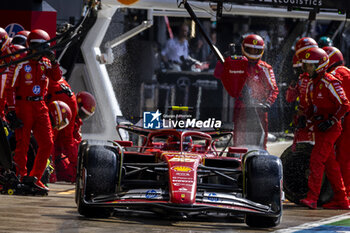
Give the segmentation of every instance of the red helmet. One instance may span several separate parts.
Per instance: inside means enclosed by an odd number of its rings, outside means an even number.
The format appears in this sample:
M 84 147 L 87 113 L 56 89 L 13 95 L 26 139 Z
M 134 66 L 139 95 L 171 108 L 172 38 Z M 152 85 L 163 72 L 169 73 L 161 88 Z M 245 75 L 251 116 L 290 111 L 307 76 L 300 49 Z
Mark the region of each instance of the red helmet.
M 30 31 L 22 30 L 24 31 L 19 31 L 13 38 L 11 43 L 14 44 L 19 45 L 26 46 L 26 42 L 28 37 L 30 33 Z
M 322 48 L 328 55 L 329 59 L 329 63 L 328 67 L 331 68 L 334 66 L 344 65 L 344 60 L 343 55 L 340 50 L 335 47 L 329 46 L 327 46 Z
M 29 47 L 36 46 L 34 45 L 45 43 L 50 40 L 50 38 L 47 32 L 43 30 L 39 29 L 33 29 L 28 36 L 27 41 L 27 46 Z M 45 45 L 48 46 L 49 46 L 49 44 Z
M 314 64 L 316 65 L 315 70 L 317 74 L 325 72 L 328 66 L 329 60 L 327 53 L 322 49 L 317 47 L 313 47 L 315 48 L 310 48 L 307 50 L 306 51 L 304 57 L 302 58 L 302 62 L 305 63 Z
M 54 101 L 50 103 L 48 107 L 49 108 L 49 112 L 52 125 L 53 128 L 59 130 L 60 130 L 66 127 L 70 122 L 72 117 L 72 113 L 70 108 L 69 107 L 65 102 L 61 101 Z
M 303 72 L 302 67 L 302 63 L 298 56 L 295 54 L 293 57 L 293 71 L 295 75 L 299 77 Z
M 12 54 L 13 53 L 14 53 L 20 50 L 24 50 L 27 49 L 23 46 L 18 44 L 12 44 L 12 46 L 11 44 L 9 48 Z M 21 52 L 23 53 L 16 54 L 12 56 L 11 55 L 12 60 L 17 60 L 25 57 L 27 53 L 26 51 Z
M 10 42 L 10 40 L 8 34 L 4 29 L 0 27 L 0 48 L 1 52 L 5 50 L 8 46 Z
M 242 46 L 241 44 L 243 54 L 250 60 L 256 61 L 260 59 L 262 56 L 263 55 L 265 46 L 264 41 L 259 35 L 254 34 L 250 34 L 243 39 Z
M 300 52 L 301 52 L 306 50 L 310 48 L 317 47 L 318 47 L 318 45 L 316 41 L 313 38 L 309 37 L 304 37 L 300 39 L 299 39 L 296 44 L 295 47 L 295 52 L 297 56 Z
M 293 68 L 297 68 L 302 66 L 302 63 L 297 55 L 295 54 L 293 57 L 293 62 L 292 60 L 293 66 Z
M 83 91 L 81 92 L 79 92 L 76 97 L 78 106 L 78 113 L 79 117 L 83 120 L 86 119 L 94 114 L 96 106 L 96 101 L 93 95 L 92 96 L 89 92 Z

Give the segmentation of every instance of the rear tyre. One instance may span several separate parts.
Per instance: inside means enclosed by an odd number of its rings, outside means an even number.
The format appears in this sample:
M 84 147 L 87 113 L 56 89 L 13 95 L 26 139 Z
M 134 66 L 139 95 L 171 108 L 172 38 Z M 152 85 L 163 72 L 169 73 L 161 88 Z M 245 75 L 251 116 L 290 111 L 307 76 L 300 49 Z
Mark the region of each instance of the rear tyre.
M 281 159 L 283 166 L 284 177 L 283 188 L 287 199 L 292 202 L 298 204 L 301 199 L 306 198 L 308 190 L 308 185 L 309 167 L 310 157 L 313 147 L 312 143 L 302 142 L 296 144 L 296 148 L 294 153 L 291 146 L 286 149 L 281 156 Z M 324 176 L 324 178 L 318 202 L 319 206 L 330 201 L 333 195 L 333 191 L 331 186 L 328 180 Z
M 115 193 L 117 184 L 118 162 L 117 154 L 115 148 L 105 145 L 87 145 L 82 142 L 79 152 L 79 162 L 80 160 L 78 171 L 76 189 L 76 196 L 78 208 L 78 212 L 85 217 L 109 217 L 113 211 L 113 208 L 103 207 L 95 207 L 85 202 L 90 202 L 94 198 L 100 195 L 112 195 Z
M 244 189 L 246 198 L 252 201 L 265 205 L 269 205 L 274 213 L 276 213 L 277 217 L 264 216 L 251 214 L 246 214 L 245 219 L 246 224 L 251 227 L 274 227 L 280 224 L 282 213 L 282 165 L 280 159 L 277 157 L 269 155 L 253 154 L 248 155 L 244 159 Z

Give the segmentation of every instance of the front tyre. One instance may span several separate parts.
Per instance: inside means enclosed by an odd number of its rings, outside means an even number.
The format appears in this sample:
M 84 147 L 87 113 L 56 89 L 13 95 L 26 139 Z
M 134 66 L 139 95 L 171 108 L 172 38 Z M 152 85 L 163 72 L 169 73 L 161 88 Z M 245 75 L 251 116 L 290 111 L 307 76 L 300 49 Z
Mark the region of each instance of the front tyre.
M 100 195 L 113 195 L 116 191 L 118 171 L 118 160 L 116 148 L 105 145 L 87 145 L 82 142 L 79 154 L 79 160 L 80 162 L 78 170 L 78 178 L 76 187 L 78 211 L 81 215 L 88 217 L 109 217 L 113 210 L 113 208 L 103 207 L 95 207 L 88 203 L 96 197 Z
M 282 175 L 282 164 L 279 158 L 271 155 L 255 153 L 248 153 L 244 159 L 244 190 L 246 198 L 254 202 L 266 205 L 271 206 L 271 210 L 278 216 L 265 216 L 250 214 L 246 214 L 245 219 L 246 224 L 251 227 L 274 227 L 280 224 L 282 213 L 282 182 L 283 184 Z

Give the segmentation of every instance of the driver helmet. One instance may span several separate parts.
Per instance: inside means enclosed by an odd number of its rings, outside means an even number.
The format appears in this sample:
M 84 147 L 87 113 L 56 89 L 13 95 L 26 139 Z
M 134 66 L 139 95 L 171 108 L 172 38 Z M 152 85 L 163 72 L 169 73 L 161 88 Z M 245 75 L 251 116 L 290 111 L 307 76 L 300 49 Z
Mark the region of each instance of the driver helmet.
M 188 136 L 184 138 L 183 145 L 183 150 L 186 151 L 192 151 L 193 145 L 193 141 L 191 136 Z
M 0 26 L 0 49 L 2 53 L 9 45 L 11 41 L 9 37 L 7 32 L 2 28 Z
M 171 136 L 167 138 L 166 143 L 167 147 L 165 147 L 169 150 L 180 150 L 180 139 L 175 136 Z M 188 136 L 184 138 L 183 143 L 183 151 L 191 151 L 192 149 L 192 137 L 190 136 Z
M 28 37 L 30 33 L 30 31 L 24 30 L 23 31 L 19 31 L 13 38 L 11 42 L 11 43 L 15 45 L 19 45 L 26 46 L 26 42 Z
M 166 149 L 169 150 L 180 150 L 180 142 L 179 138 L 178 138 L 175 136 L 171 136 L 166 139 Z
M 318 46 L 321 48 L 328 46 L 333 46 L 333 42 L 331 38 L 326 36 L 323 36 L 319 38 L 318 42 Z
M 343 55 L 340 50 L 335 47 L 329 46 L 321 48 L 328 54 L 329 59 L 329 63 L 327 71 L 329 72 L 330 71 L 334 68 L 341 65 L 344 65 L 344 59 Z
M 328 68 L 329 60 L 327 53 L 322 49 L 317 47 L 318 48 L 311 48 L 305 51 L 305 55 L 303 56 L 302 61 L 304 63 L 314 64 L 315 66 L 315 70 L 316 74 L 318 74 L 325 73 L 327 68 Z
M 52 126 L 54 129 L 61 130 L 67 126 L 70 122 L 72 117 L 72 113 L 70 108 L 65 102 L 61 101 L 54 101 L 50 103 L 48 107 Z
M 94 114 L 96 106 L 96 101 L 93 95 L 88 92 L 84 91 L 82 91 L 78 93 L 76 97 L 77 101 L 78 109 L 78 116 L 83 120 L 87 119 Z
M 247 57 L 249 61 L 258 61 L 262 56 L 263 55 L 265 46 L 264 41 L 261 36 L 254 34 L 250 34 L 244 38 L 242 43 L 241 45 L 243 54 Z

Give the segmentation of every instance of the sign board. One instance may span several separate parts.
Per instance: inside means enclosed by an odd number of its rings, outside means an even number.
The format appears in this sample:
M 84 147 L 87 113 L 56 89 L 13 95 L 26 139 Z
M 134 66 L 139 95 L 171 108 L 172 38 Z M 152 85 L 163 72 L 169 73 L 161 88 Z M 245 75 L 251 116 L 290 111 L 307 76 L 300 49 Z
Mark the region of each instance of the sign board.
M 318 10 L 335 12 L 333 11 L 339 11 L 344 14 L 346 11 L 350 11 L 350 5 L 348 0 L 296 0 L 211 0 L 211 2 L 222 3 L 227 3 L 246 4 L 250 5 L 259 4 L 268 6 L 281 7 L 289 8 L 291 10 L 299 9 L 300 10 L 310 10 L 314 9 Z
M 16 34 L 17 33 L 20 31 L 23 31 L 24 29 L 25 28 L 21 25 L 16 23 L 12 23 L 8 25 L 5 28 L 5 29 L 9 36 L 13 38 Z
M 246 1 L 257 3 L 276 6 L 283 6 L 299 8 L 299 7 L 312 8 L 317 8 L 338 10 L 349 10 L 350 8 L 349 4 L 347 1 L 349 0 L 336 0 L 338 1 L 330 0 L 248 0 Z

